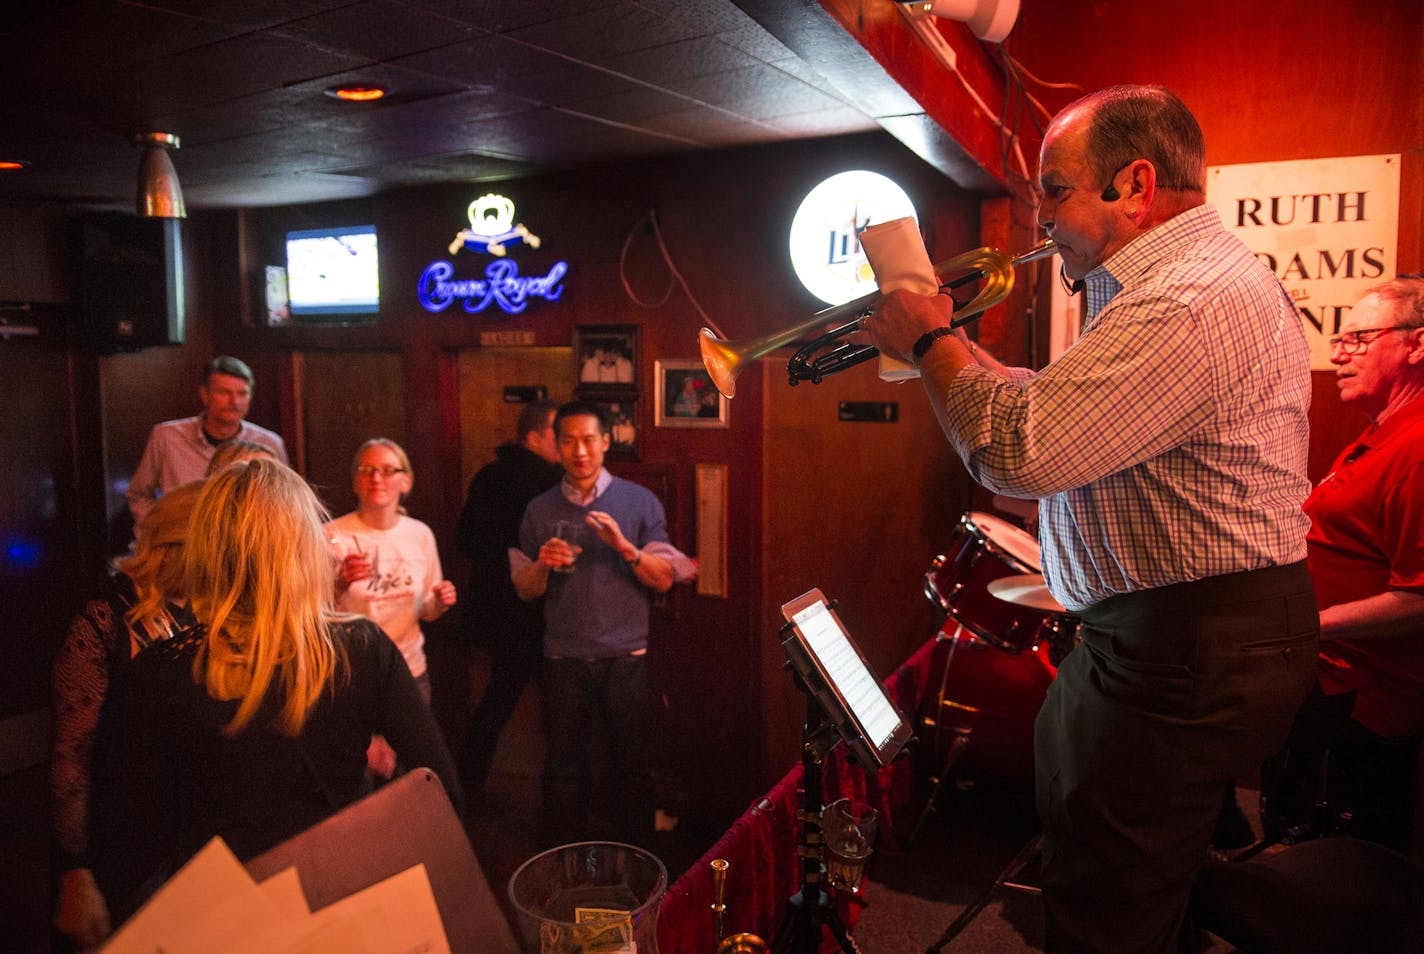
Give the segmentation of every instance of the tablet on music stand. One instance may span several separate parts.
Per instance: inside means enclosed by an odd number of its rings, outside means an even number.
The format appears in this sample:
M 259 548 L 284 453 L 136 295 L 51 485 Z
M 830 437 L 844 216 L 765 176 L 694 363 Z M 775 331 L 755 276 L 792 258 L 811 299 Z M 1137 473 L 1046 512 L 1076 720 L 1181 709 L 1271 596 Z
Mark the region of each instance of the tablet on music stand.
M 790 633 L 781 644 L 792 666 L 821 705 L 860 764 L 871 773 L 888 764 L 909 740 L 913 731 L 892 704 L 880 680 L 873 673 L 839 617 L 817 587 L 781 606 Z

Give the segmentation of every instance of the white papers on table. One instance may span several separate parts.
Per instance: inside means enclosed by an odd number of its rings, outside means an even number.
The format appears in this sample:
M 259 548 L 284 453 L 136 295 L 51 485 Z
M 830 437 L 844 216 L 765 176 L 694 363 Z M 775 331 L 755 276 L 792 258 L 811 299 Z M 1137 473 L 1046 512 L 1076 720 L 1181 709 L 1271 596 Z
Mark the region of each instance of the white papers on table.
M 417 865 L 313 913 L 307 906 L 295 868 L 284 870 L 258 885 L 221 839 L 216 837 L 171 878 L 101 949 L 102 954 L 324 954 L 447 954 L 450 950 L 424 865 Z

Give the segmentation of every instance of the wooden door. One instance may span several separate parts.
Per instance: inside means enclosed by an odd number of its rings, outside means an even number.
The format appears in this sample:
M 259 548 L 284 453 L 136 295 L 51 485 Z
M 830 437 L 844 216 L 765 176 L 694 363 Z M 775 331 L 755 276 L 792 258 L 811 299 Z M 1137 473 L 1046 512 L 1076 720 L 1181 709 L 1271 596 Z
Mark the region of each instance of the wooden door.
M 404 446 L 406 430 L 405 376 L 401 353 L 393 351 L 309 351 L 293 354 L 294 390 L 298 404 L 300 458 L 295 456 L 293 461 L 335 516 L 355 508 L 350 466 L 357 448 L 369 438 L 386 437 Z
M 518 348 L 475 348 L 462 350 L 458 357 L 459 403 L 461 446 L 461 490 L 477 470 L 494 459 L 496 447 L 512 439 L 523 402 L 506 401 L 506 389 L 544 388 L 549 400 L 559 404 L 572 398 L 573 374 L 572 350 L 567 347 L 522 347 Z

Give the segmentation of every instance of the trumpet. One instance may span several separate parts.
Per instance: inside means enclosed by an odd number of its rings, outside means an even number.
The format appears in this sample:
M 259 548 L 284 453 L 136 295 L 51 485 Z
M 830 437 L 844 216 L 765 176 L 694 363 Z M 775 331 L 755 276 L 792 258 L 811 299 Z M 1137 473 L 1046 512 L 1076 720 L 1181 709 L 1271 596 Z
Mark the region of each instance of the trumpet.
M 869 345 L 839 344 L 823 355 L 815 354 L 859 329 L 861 319 L 872 313 L 882 294 L 876 292 L 820 311 L 799 324 L 758 337 L 729 341 L 720 339 L 708 328 L 701 329 L 699 343 L 702 362 L 717 389 L 728 398 L 735 397 L 736 379 L 743 365 L 796 341 L 809 332 L 835 322 L 843 322 L 797 350 L 788 363 L 789 384 L 794 386 L 804 379 L 818 384 L 824 376 L 841 371 L 877 356 L 879 350 Z M 982 279 L 984 283 L 972 300 L 954 307 L 951 326 L 956 328 L 976 319 L 986 310 L 1006 299 L 1014 286 L 1014 268 L 1053 255 L 1057 248 L 1052 239 L 1045 239 L 1014 258 L 996 249 L 984 247 L 966 252 L 933 266 L 941 294 Z M 959 276 L 945 281 L 950 274 Z
M 712 909 L 714 916 L 714 938 L 717 945 L 714 954 L 768 954 L 769 946 L 760 936 L 751 933 L 743 932 L 724 937 L 725 899 L 726 880 L 729 864 L 726 860 L 721 858 L 710 861 L 714 898 Z

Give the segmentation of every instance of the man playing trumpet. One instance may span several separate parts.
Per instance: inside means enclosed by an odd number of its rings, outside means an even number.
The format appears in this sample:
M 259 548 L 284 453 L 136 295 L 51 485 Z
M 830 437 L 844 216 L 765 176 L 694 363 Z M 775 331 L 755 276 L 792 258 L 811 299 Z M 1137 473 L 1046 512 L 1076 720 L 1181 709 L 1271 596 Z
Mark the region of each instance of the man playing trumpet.
M 1178 97 L 1159 87 L 1124 86 L 1091 93 L 1061 111 L 1047 129 L 1041 153 L 1039 222 L 1060 248 L 1065 276 L 1088 296 L 1082 337 L 1069 351 L 1040 372 L 1004 368 L 949 331 L 953 303 L 946 297 L 889 292 L 861 333 L 887 355 L 914 363 L 943 430 L 976 480 L 996 493 L 1040 500 L 1040 538 L 1046 583 L 1057 600 L 1082 619 L 1082 645 L 1064 660 L 1036 723 L 1036 798 L 1044 830 L 1042 882 L 1050 951 L 1175 951 L 1189 896 L 1227 786 L 1278 749 L 1312 681 L 1318 620 L 1305 562 L 1309 369 L 1302 322 L 1275 276 L 1227 231 L 1204 199 L 1205 147 L 1198 123 Z

